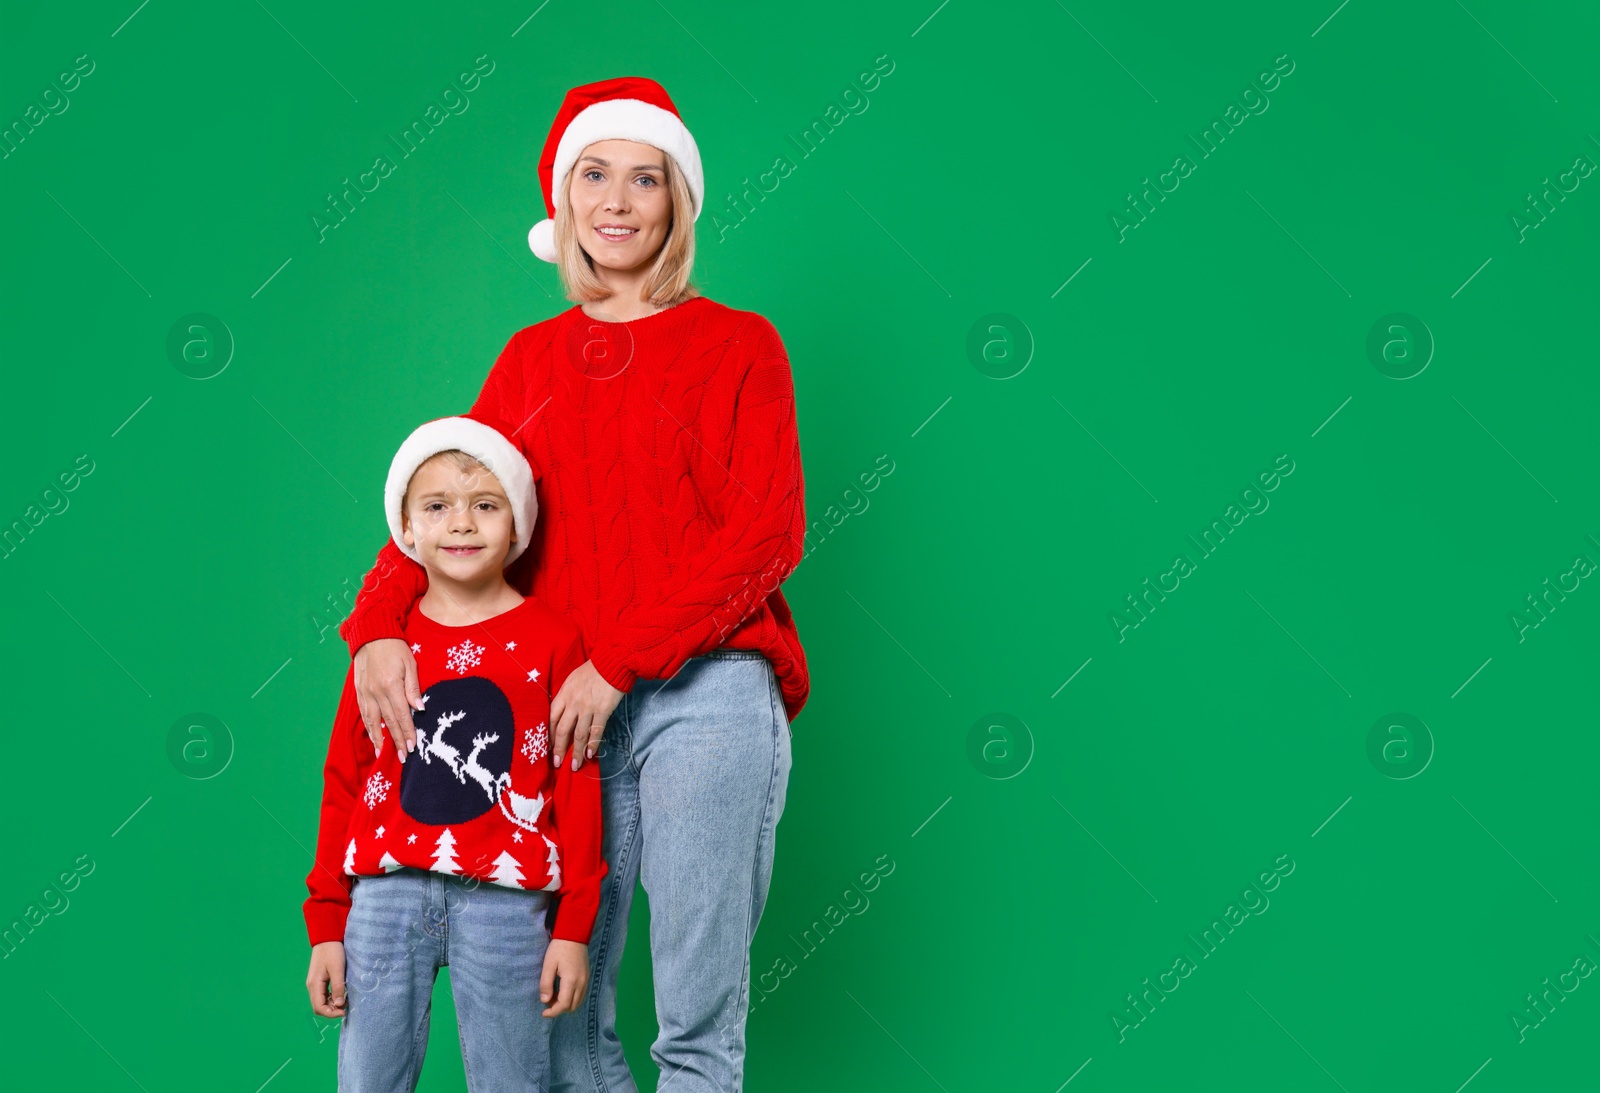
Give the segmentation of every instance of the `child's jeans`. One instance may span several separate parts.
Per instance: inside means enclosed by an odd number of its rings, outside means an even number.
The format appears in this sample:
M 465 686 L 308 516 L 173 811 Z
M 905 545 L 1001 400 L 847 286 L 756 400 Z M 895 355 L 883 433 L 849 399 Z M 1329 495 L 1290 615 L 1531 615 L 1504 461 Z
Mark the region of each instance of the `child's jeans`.
M 467 1086 L 472 1093 L 546 1093 L 549 1087 L 549 1019 L 541 1017 L 540 980 L 549 937 L 545 919 L 551 895 L 404 867 L 386 875 L 356 878 L 345 933 L 347 1007 L 338 1045 L 338 1089 L 343 1093 L 411 1093 L 416 1088 L 428 1041 L 432 992 L 438 968 L 449 965 Z

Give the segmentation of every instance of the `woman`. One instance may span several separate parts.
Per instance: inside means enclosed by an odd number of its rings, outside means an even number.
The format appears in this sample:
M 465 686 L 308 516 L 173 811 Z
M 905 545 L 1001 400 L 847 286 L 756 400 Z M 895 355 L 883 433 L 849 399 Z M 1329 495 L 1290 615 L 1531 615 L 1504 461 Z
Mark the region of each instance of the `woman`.
M 703 179 L 697 148 L 666 92 L 651 80 L 629 77 L 577 87 L 567 94 L 539 161 L 548 218 L 529 232 L 534 254 L 557 264 L 573 308 L 515 334 L 498 357 L 475 405 L 516 425 L 513 438 L 534 466 L 541 514 L 530 548 L 508 574 L 520 590 L 565 613 L 581 627 L 590 656 L 553 697 L 549 744 L 554 761 L 599 761 L 605 784 L 605 856 L 610 866 L 591 945 L 592 989 L 579 1012 L 554 1021 L 552 1051 L 556 1090 L 635 1091 L 615 1029 L 615 992 L 636 877 L 651 897 L 650 943 L 660 1033 L 651 1054 L 676 1093 L 741 1089 L 751 942 L 763 910 L 791 762 L 790 725 L 809 695 L 805 657 L 779 585 L 804 555 L 803 488 L 791 373 L 782 343 L 767 319 L 707 300 L 690 283 Z M 404 757 L 416 740 L 410 714 L 420 708 L 412 650 L 398 638 L 405 613 L 425 588 L 425 572 L 387 543 L 341 633 L 353 648 L 359 709 L 376 746 L 386 727 Z

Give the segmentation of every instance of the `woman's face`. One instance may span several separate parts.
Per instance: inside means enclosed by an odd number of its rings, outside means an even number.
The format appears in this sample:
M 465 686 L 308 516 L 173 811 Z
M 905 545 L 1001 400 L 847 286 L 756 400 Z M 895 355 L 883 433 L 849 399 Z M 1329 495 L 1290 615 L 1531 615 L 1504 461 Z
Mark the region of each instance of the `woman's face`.
M 587 145 L 572 169 L 569 195 L 578 242 L 598 265 L 623 273 L 653 261 L 670 231 L 671 199 L 665 176 L 665 152 L 650 145 L 621 139 L 611 139 Z

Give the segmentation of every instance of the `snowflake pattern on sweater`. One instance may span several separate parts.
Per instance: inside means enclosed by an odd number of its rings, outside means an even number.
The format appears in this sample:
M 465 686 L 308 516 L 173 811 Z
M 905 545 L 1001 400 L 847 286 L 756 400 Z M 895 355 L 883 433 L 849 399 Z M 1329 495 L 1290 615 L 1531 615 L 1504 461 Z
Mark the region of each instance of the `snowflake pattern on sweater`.
M 413 712 L 417 748 L 402 765 L 389 739 L 375 754 L 354 699 L 353 670 L 348 671 L 329 746 L 316 860 L 308 878 L 304 910 L 310 942 L 341 940 L 356 879 L 410 867 L 510 887 L 559 893 L 552 936 L 587 943 L 598 907 L 600 884 L 605 872 L 598 764 L 556 770 L 548 760 L 549 700 L 568 674 L 587 659 L 577 626 L 530 598 L 510 610 L 472 627 L 445 627 L 413 609 L 403 634 L 415 647 L 423 707 Z
M 469 639 L 455 646 L 451 647 L 448 651 L 447 667 L 459 675 L 463 675 L 469 670 L 479 665 L 484 648 L 475 644 Z
M 530 761 L 537 762 L 543 759 L 548 752 L 548 729 L 544 723 L 540 723 L 536 728 L 525 730 L 523 748 L 523 753 Z

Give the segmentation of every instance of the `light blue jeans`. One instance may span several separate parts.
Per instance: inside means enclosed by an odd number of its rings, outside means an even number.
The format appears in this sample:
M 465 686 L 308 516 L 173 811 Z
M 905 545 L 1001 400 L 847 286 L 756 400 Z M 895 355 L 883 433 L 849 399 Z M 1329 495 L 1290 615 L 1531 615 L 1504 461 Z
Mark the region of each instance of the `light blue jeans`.
M 557 1093 L 637 1093 L 616 1032 L 616 991 L 635 883 L 641 876 L 650 904 L 650 944 L 659 1035 L 650 1052 L 661 1072 L 657 1088 L 670 1093 L 737 1093 L 742 1089 L 751 945 L 766 899 L 772 871 L 775 829 L 782 814 L 791 764 L 791 732 L 773 668 L 759 651 L 719 649 L 691 659 L 669 681 L 638 679 L 609 719 L 600 755 L 605 821 L 604 852 L 608 867 L 590 948 L 591 984 L 582 1009 L 553 1020 L 551 1040 L 553 1089 Z
M 540 979 L 549 939 L 546 917 L 552 895 L 403 867 L 386 875 L 356 878 L 345 933 L 347 1011 L 340 1032 L 337 1067 L 339 1093 L 410 1093 L 416 1088 L 428 1042 L 432 994 L 438 968 L 449 965 L 467 1086 L 471 1093 L 545 1093 L 550 1088 L 549 1041 L 553 1020 L 541 1017 Z

